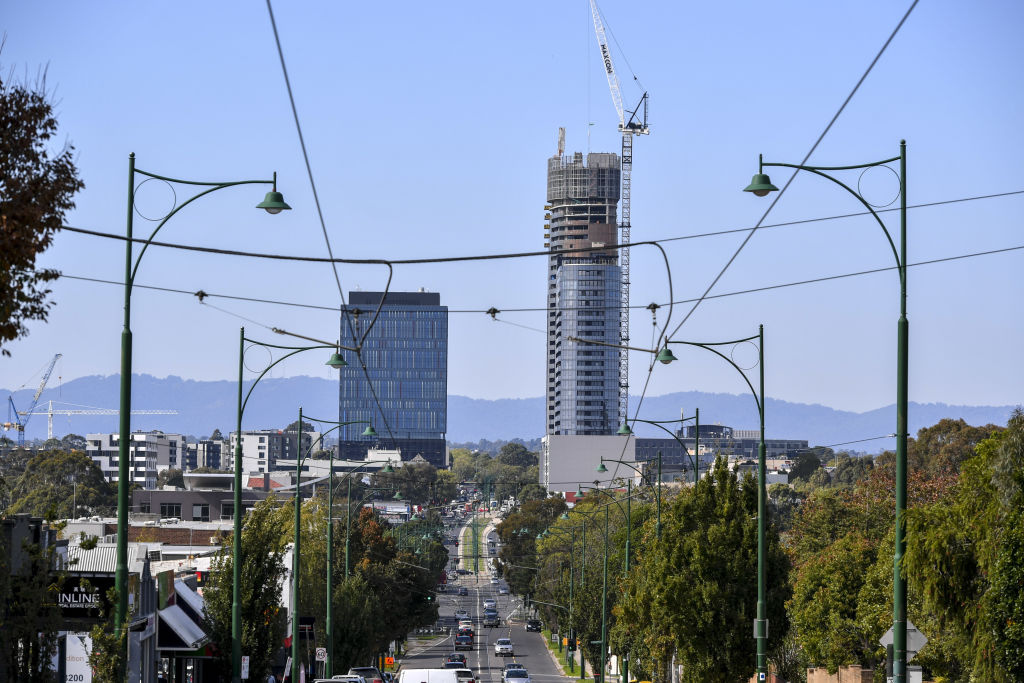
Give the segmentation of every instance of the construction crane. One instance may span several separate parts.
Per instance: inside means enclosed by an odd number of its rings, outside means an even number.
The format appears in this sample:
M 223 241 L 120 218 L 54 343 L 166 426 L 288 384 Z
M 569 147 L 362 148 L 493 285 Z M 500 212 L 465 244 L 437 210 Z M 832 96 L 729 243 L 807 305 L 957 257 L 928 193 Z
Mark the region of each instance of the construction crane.
M 118 415 L 120 410 L 99 408 L 68 403 L 62 405 L 76 406 L 75 409 L 53 409 L 54 402 L 49 400 L 47 410 L 41 410 L 30 413 L 19 413 L 24 416 L 33 415 L 48 415 L 47 439 L 53 439 L 53 415 Z M 178 415 L 178 410 L 131 410 L 130 414 L 135 415 Z
M 13 396 L 9 396 L 8 401 L 9 406 L 8 415 L 8 421 L 3 424 L 4 430 L 16 429 L 18 434 L 18 447 L 24 447 L 25 430 L 31 415 L 35 409 L 57 361 L 63 356 L 58 352 L 50 362 L 43 376 L 38 388 L 33 397 L 29 409 L 23 412 L 18 411 L 13 401 Z M 24 415 L 24 420 L 19 418 Z
M 632 144 L 634 135 L 648 135 L 648 93 L 644 92 L 635 108 L 631 111 L 624 110 L 621 88 L 614 66 L 603 23 L 595 0 L 589 0 L 601 58 L 606 74 L 612 98 L 619 120 L 618 129 L 622 134 L 621 173 L 621 209 L 619 229 L 620 244 L 629 244 L 631 240 L 630 207 L 631 190 Z M 621 345 L 629 345 L 629 319 L 630 255 L 627 247 L 620 249 L 621 287 L 620 331 Z M 620 352 L 619 377 L 619 411 L 623 420 L 628 413 L 628 351 L 623 348 Z M 638 116 L 642 108 L 642 121 Z

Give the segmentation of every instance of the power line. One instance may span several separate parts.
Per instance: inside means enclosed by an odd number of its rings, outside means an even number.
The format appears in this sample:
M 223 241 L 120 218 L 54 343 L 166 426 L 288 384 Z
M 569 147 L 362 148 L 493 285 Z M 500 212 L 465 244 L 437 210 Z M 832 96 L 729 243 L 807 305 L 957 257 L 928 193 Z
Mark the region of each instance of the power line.
M 338 308 L 330 306 L 235 295 L 212 293 L 151 285 L 135 284 L 136 288 L 207 298 L 219 298 L 241 301 L 336 312 Z M 751 288 L 706 296 L 705 299 L 718 299 L 834 280 L 873 274 L 897 269 L 896 265 L 877 268 Z M 997 249 L 961 254 L 906 264 L 908 268 L 1024 250 L 1024 244 Z M 105 279 L 74 275 L 61 272 L 59 278 L 113 285 L 123 288 L 123 282 Z M 498 313 L 520 313 L 543 312 L 548 309 L 542 307 L 501 308 Z M 463 314 L 488 314 L 490 309 L 450 309 L 448 313 Z M 679 305 L 698 301 L 699 297 L 674 301 Z M 648 306 L 632 305 L 630 309 L 642 309 Z M 529 329 L 544 332 L 536 328 L 530 328 L 524 325 L 517 325 Z M 510 321 L 498 319 L 498 321 L 513 325 Z M 586 310 L 600 310 L 600 308 L 589 308 Z M 255 324 L 267 327 L 260 322 Z

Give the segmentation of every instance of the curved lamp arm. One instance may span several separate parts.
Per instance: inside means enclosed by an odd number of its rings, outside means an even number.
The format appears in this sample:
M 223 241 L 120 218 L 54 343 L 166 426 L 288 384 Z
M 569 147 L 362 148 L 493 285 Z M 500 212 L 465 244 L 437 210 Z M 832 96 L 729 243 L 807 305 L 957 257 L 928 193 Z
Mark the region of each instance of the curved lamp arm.
M 724 342 L 716 342 L 710 343 L 668 340 L 665 344 L 677 344 L 697 347 L 705 349 L 714 353 L 731 365 L 743 378 L 751 392 L 754 399 L 759 414 L 761 414 L 763 407 L 758 393 L 753 386 L 745 371 L 730 358 L 714 347 L 732 345 L 744 342 L 752 342 L 755 340 L 760 340 L 760 335 L 756 335 L 747 338 Z
M 840 186 L 859 201 L 875 219 L 884 233 L 893 253 L 901 279 L 905 278 L 904 267 L 893 239 L 885 225 L 874 209 L 862 196 L 840 180 L 824 172 L 830 170 L 850 170 L 876 167 L 899 161 L 901 157 L 896 157 L 888 159 L 860 165 L 831 167 L 811 166 L 774 162 L 768 163 L 762 162 L 760 166 L 786 167 L 813 173 L 830 181 Z M 900 192 L 903 192 L 903 179 L 900 177 Z

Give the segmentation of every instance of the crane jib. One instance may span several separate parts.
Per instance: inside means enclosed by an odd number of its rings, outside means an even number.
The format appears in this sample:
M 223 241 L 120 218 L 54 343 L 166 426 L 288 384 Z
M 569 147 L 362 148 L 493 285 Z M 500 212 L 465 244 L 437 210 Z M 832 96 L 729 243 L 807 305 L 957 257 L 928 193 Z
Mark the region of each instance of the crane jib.
M 607 44 L 603 43 L 600 46 L 602 54 L 602 58 L 607 72 L 609 74 L 614 74 L 614 71 L 610 54 Z

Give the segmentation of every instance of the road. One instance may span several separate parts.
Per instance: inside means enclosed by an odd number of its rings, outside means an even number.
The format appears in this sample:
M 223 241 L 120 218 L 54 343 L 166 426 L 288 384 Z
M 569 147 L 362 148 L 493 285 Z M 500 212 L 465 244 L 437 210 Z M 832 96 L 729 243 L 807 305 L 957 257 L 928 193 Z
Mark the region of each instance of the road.
M 450 592 L 439 595 L 439 612 L 442 623 L 451 624 L 452 632 L 430 640 L 412 640 L 408 641 L 409 651 L 402 659 L 402 668 L 439 668 L 447 656 L 454 652 L 454 614 L 457 609 L 466 609 L 476 624 L 474 628 L 476 634 L 473 651 L 459 651 L 466 655 L 469 668 L 473 670 L 479 683 L 501 683 L 505 663 L 514 661 L 525 666 L 535 683 L 551 683 L 570 680 L 561 673 L 548 651 L 540 633 L 525 631 L 520 597 L 498 594 L 499 585 L 507 588 L 507 584 L 492 585 L 483 560 L 490 558 L 483 543 L 484 552 L 481 557 L 481 575 L 463 575 L 450 586 Z M 488 598 L 495 598 L 503 626 L 494 628 L 485 628 L 480 625 L 483 612 L 483 601 Z M 501 637 L 511 637 L 515 652 L 515 657 L 495 657 L 493 641 Z M 458 596 L 455 592 L 462 585 L 468 589 L 468 596 Z M 510 626 L 506 617 L 514 610 L 518 618 Z

